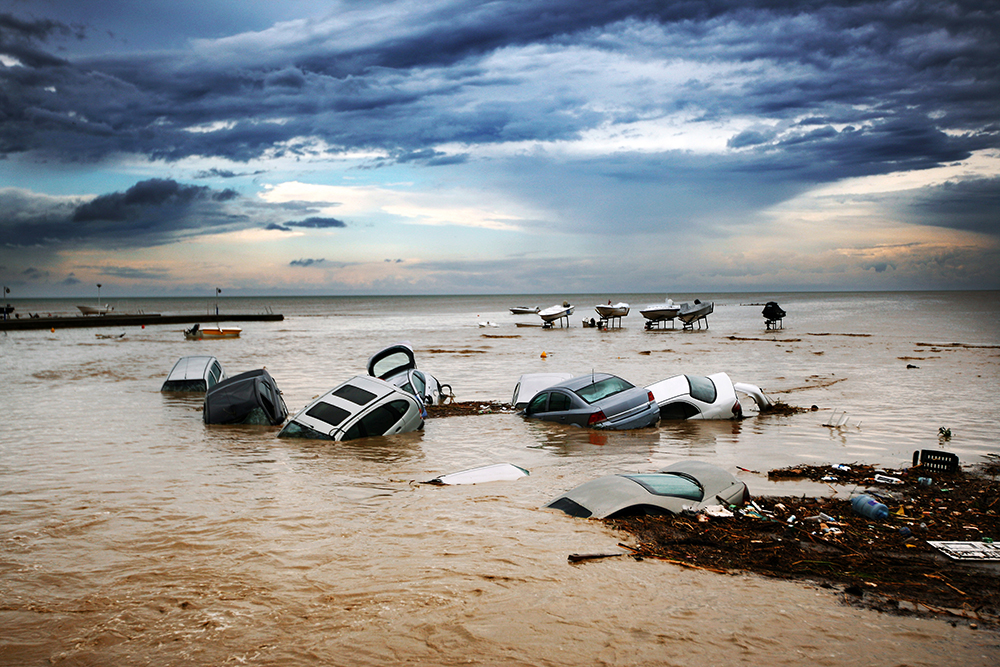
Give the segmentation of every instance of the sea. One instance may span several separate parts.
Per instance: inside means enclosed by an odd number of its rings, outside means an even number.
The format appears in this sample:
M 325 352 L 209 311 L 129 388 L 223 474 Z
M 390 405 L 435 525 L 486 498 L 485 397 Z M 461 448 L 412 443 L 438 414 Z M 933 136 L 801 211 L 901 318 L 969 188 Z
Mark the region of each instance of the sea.
M 619 553 L 629 538 L 596 521 L 569 517 L 543 505 L 578 484 L 606 474 L 653 471 L 681 459 L 709 460 L 741 478 L 754 496 L 849 494 L 852 490 L 811 482 L 770 482 L 767 471 L 795 465 L 867 464 L 905 468 L 921 450 L 952 452 L 968 467 L 999 453 L 997 392 L 1000 387 L 1000 292 L 621 294 L 323 297 L 117 298 L 102 298 L 122 312 L 202 315 L 210 325 L 215 313 L 283 313 L 280 322 L 243 322 L 239 339 L 186 341 L 180 324 L 0 332 L 0 665 L 677 665 L 995 665 L 1000 663 L 1000 633 L 947 618 L 893 615 L 852 607 L 836 589 L 742 573 L 719 574 L 660 561 L 616 557 L 572 563 L 569 554 Z M 452 386 L 457 401 L 481 403 L 481 414 L 429 418 L 422 432 L 339 443 L 278 439 L 276 426 L 205 426 L 201 396 L 160 393 L 161 383 L 180 356 L 215 355 L 229 375 L 264 367 L 274 377 L 292 414 L 349 377 L 365 373 L 368 356 L 401 340 L 414 346 L 418 367 Z M 743 421 L 672 422 L 637 431 L 603 432 L 525 419 L 496 405 L 508 402 L 521 373 L 607 371 L 642 386 L 676 374 L 727 373 L 736 381 L 759 385 L 772 397 L 804 412 L 757 415 L 748 399 Z M 640 309 L 666 299 L 714 301 L 714 311 L 700 327 L 645 330 Z M 505 461 L 531 472 L 521 479 L 459 486 L 425 484 L 442 474 Z M 565 302 L 576 306 L 567 326 L 544 329 L 537 315 L 511 315 L 511 306 L 549 306 Z M 581 326 L 606 301 L 631 303 L 632 312 L 610 331 Z M 16 312 L 77 316 L 76 306 L 95 300 L 19 300 Z M 773 299 L 788 312 L 779 329 L 767 329 L 760 310 Z

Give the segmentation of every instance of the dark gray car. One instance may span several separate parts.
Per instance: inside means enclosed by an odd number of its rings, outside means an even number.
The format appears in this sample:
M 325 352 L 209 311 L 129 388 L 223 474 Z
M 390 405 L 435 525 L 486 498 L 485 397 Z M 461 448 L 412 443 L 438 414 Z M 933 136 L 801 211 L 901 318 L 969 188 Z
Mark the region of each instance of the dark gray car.
M 617 430 L 641 428 L 654 425 L 659 420 L 659 409 L 652 393 L 643 388 L 636 387 L 622 378 L 606 373 L 591 373 L 550 386 L 536 394 L 527 405 L 523 413 L 525 417 L 600 429 L 612 429 Z

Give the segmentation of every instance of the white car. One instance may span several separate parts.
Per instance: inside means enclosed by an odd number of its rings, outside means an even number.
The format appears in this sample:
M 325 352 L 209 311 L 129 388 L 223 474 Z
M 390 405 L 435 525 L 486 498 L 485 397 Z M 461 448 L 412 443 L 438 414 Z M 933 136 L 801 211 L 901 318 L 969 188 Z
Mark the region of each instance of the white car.
M 219 361 L 213 356 L 188 356 L 180 358 L 175 364 L 161 388 L 161 392 L 205 392 L 227 377 Z
M 433 375 L 417 370 L 413 349 L 409 343 L 404 342 L 387 347 L 369 358 L 367 366 L 369 375 L 386 381 L 416 396 L 426 405 L 437 405 L 453 397 L 450 385 L 442 385 Z
M 646 387 L 653 395 L 660 409 L 660 420 L 711 419 L 740 419 L 743 415 L 743 410 L 737 395 L 737 391 L 751 396 L 760 408 L 766 408 L 771 404 L 760 388 L 755 385 L 744 383 L 734 383 L 726 373 L 718 373 L 708 376 L 678 375 L 660 381 Z
M 367 376 L 355 376 L 315 400 L 295 415 L 279 433 L 277 437 L 293 437 L 339 441 L 375 436 L 392 435 L 418 430 L 423 427 L 425 410 L 420 400 L 414 395 L 380 379 Z

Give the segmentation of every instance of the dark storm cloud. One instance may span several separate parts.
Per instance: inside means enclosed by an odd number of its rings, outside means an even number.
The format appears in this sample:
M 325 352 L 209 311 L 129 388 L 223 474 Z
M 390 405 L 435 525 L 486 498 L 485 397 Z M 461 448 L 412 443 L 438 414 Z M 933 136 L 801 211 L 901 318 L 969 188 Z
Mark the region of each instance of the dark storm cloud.
M 799 151 L 816 148 L 823 166 L 852 165 L 855 170 L 878 174 L 913 164 L 934 164 L 998 142 L 1000 14 L 994 5 L 964 0 L 923 3 L 776 0 L 699 2 L 538 0 L 531 2 L 447 2 L 398 6 L 406 16 L 356 40 L 357 28 L 316 20 L 294 41 L 259 32 L 231 50 L 222 42 L 184 53 L 107 55 L 91 59 L 20 58 L 10 44 L 42 54 L 42 40 L 69 29 L 61 23 L 0 26 L 6 50 L 25 66 L 0 68 L 0 83 L 5 91 L 0 151 L 45 151 L 65 160 L 93 160 L 121 150 L 169 160 L 200 154 L 247 161 L 268 151 L 288 155 L 305 149 L 286 143 L 294 137 L 316 136 L 336 148 L 381 148 L 401 161 L 457 160 L 433 154 L 435 144 L 570 139 L 605 123 L 696 108 L 706 120 L 751 116 L 793 121 L 812 116 L 833 127 L 853 124 L 859 135 L 842 132 L 773 138 L 763 131 L 745 132 L 731 139 L 731 148 L 767 147 L 760 160 L 779 169 L 782 155 L 790 155 L 789 174 L 801 159 Z M 647 106 L 597 112 L 585 105 L 587 95 L 529 104 L 505 103 L 502 88 L 519 80 L 492 80 L 481 67 L 482 59 L 522 47 L 564 49 L 576 46 L 629 53 L 635 59 L 729 64 L 746 69 L 741 85 L 723 90 L 694 78 L 667 99 L 651 99 Z M 188 128 L 226 122 L 225 129 L 192 133 Z M 906 142 L 906 136 L 935 138 L 929 145 Z M 864 137 L 861 154 L 850 153 Z
M 911 204 L 911 210 L 919 221 L 930 225 L 1000 236 L 1000 178 L 985 178 L 972 180 L 948 182 L 938 186 L 923 189 Z
M 101 195 L 85 202 L 74 203 L 53 200 L 16 190 L 0 190 L 0 235 L 10 247 L 39 247 L 73 243 L 86 243 L 99 240 L 114 247 L 165 243 L 185 233 L 199 233 L 222 230 L 234 225 L 246 225 L 243 216 L 229 211 L 227 205 L 239 196 L 233 189 L 214 190 L 205 186 L 186 185 L 170 179 L 151 179 L 137 183 L 124 191 Z
M 264 229 L 276 231 L 291 231 L 294 227 L 303 228 L 315 229 L 338 228 L 344 228 L 347 226 L 345 222 L 334 218 L 311 217 L 304 220 L 284 223 L 270 223 Z

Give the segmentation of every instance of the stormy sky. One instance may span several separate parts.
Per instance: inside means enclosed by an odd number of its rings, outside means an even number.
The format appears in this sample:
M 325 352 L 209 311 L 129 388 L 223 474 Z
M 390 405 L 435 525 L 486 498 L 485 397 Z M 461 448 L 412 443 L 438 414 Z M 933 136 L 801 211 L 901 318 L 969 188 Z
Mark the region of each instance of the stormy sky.
M 1000 4 L 978 1 L 601 0 L 246 1 L 0 0 L 0 277 L 15 297 L 91 294 L 100 281 L 106 294 L 141 295 L 266 294 L 517 293 L 951 289 L 1000 289 Z

